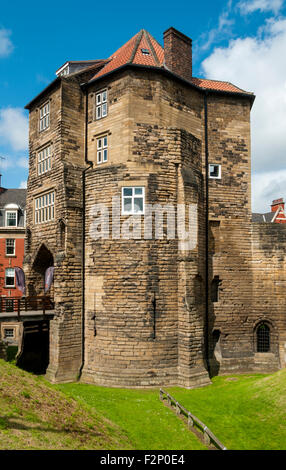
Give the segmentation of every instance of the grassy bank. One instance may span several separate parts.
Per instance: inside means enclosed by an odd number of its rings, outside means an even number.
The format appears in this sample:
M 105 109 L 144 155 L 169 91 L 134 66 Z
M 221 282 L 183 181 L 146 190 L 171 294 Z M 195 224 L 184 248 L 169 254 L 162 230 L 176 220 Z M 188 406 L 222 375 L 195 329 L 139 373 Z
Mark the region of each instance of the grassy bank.
M 95 409 L 104 416 L 124 429 L 135 450 L 202 450 L 207 449 L 194 434 L 188 430 L 186 424 L 176 417 L 173 411 L 164 406 L 159 399 L 159 390 L 131 390 L 100 387 L 78 383 L 72 384 L 63 384 L 56 387 L 72 397 L 80 401 L 92 409 Z
M 286 450 L 286 369 L 270 375 L 242 375 L 214 378 L 211 386 L 195 390 L 189 392 L 179 388 L 168 389 L 169 393 L 175 397 L 178 401 L 202 420 L 224 444 L 228 449 L 245 450 Z
M 73 399 L 65 395 L 48 384 L 40 377 L 34 376 L 17 368 L 13 365 L 0 360 L 0 450 L 34 449 L 58 449 L 62 450 L 93 449 L 131 449 L 132 445 L 122 429 L 102 417 L 94 410 L 88 409 Z
M 56 385 L 49 384 L 41 377 L 37 377 L 0 360 L 0 449 L 87 449 L 190 450 L 206 449 L 197 437 L 187 429 L 186 424 L 176 416 L 174 412 L 160 402 L 157 390 L 141 390 L 115 389 L 77 383 Z M 213 384 L 207 387 L 194 390 L 175 388 L 167 389 L 184 407 L 191 411 L 205 423 L 228 449 L 251 450 L 286 450 L 286 369 L 270 375 L 249 374 L 214 378 Z

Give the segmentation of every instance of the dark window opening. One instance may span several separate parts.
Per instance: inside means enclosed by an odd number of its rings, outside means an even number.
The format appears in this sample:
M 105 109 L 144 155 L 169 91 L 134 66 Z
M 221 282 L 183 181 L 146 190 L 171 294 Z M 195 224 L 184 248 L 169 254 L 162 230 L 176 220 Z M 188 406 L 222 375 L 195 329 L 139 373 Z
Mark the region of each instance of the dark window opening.
M 219 300 L 219 287 L 221 283 L 221 279 L 220 281 L 219 276 L 216 275 L 212 281 L 211 286 L 211 301 L 214 302 L 218 302 Z
M 141 47 L 141 51 L 143 55 L 150 55 L 150 51 L 148 49 L 142 48 Z
M 60 223 L 60 247 L 63 251 L 65 249 L 66 231 L 66 226 L 63 220 L 61 220 Z
M 257 331 L 257 352 L 269 352 L 270 350 L 270 329 L 267 324 L 263 323 L 258 326 Z

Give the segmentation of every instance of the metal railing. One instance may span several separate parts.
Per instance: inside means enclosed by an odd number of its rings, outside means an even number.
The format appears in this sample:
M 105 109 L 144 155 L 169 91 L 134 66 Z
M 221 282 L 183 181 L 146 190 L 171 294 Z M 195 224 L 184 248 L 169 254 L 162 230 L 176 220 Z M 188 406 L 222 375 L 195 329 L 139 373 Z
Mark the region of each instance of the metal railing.
M 175 405 L 175 410 L 177 415 L 183 414 L 188 420 L 188 427 L 190 428 L 194 426 L 198 427 L 203 433 L 203 437 L 205 445 L 210 445 L 212 442 L 219 450 L 228 450 L 211 431 L 203 422 L 192 413 L 185 408 L 174 398 L 170 394 L 161 389 L 160 388 L 159 397 L 162 402 L 164 401 L 164 395 L 167 399 L 167 402 L 169 406 Z
M 54 302 L 50 297 L 46 296 L 36 296 L 32 297 L 0 297 L 0 317 L 2 313 L 13 313 L 17 314 L 17 317 L 20 318 L 21 314 L 26 313 L 32 311 L 42 312 L 43 316 L 47 312 L 45 311 L 54 309 Z

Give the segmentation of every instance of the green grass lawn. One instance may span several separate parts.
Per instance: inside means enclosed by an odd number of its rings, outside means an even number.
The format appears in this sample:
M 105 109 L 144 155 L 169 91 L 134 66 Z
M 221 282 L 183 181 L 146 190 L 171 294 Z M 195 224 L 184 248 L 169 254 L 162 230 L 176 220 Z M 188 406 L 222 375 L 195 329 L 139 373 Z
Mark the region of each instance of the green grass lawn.
M 270 375 L 251 374 L 215 377 L 212 385 L 194 390 L 187 390 L 180 388 L 170 388 L 166 390 L 186 408 L 191 411 L 206 424 L 217 437 L 228 449 L 245 450 L 286 450 L 286 369 Z M 81 384 L 65 384 L 58 386 L 63 392 L 83 402 L 123 428 L 136 449 L 163 449 L 167 450 L 180 449 L 198 449 L 203 448 L 187 430 L 185 424 L 169 409 L 158 400 L 158 391 L 113 389 Z
M 186 423 L 177 417 L 174 412 L 163 404 L 159 399 L 159 390 L 133 390 L 101 387 L 79 383 L 51 385 L 42 377 L 38 377 L 23 371 L 12 365 L 0 360 L 0 449 L 84 449 L 193 450 L 206 449 L 199 439 L 188 429 Z M 212 385 L 194 390 L 187 390 L 180 388 L 168 388 L 168 392 L 186 408 L 202 420 L 228 449 L 247 450 L 286 450 L 286 369 L 272 375 L 251 374 L 215 377 Z
M 224 376 L 212 378 L 213 384 L 204 388 L 189 391 L 179 388 L 171 388 L 166 390 L 186 408 L 191 411 L 206 424 L 228 449 L 245 450 L 286 450 L 286 370 L 282 370 L 274 374 L 268 375 L 255 374 L 251 375 Z
M 19 369 L 14 365 L 0 360 L 0 450 L 84 450 L 133 449 L 132 445 L 122 429 L 104 418 L 94 410 L 88 409 L 81 404 L 57 390 L 49 384 L 42 378 Z
M 186 423 L 180 420 L 174 413 L 174 412 L 162 404 L 159 399 L 159 390 L 141 390 L 119 389 L 100 387 L 78 383 L 57 385 L 58 389 L 102 414 L 105 417 L 122 428 L 132 443 L 133 449 L 140 450 L 205 450 L 206 448 L 194 434 L 188 430 Z

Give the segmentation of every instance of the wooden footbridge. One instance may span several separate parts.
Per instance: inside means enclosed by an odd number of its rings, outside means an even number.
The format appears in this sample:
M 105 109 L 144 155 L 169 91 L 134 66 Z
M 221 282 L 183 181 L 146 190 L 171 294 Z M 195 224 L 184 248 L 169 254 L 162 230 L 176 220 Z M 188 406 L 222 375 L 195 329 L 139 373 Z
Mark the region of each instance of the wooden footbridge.
M 0 297 L 0 321 L 11 321 L 15 322 L 15 320 L 23 322 L 29 320 L 43 320 L 54 315 L 54 302 L 50 297 L 46 296 L 36 296 L 34 297 Z

